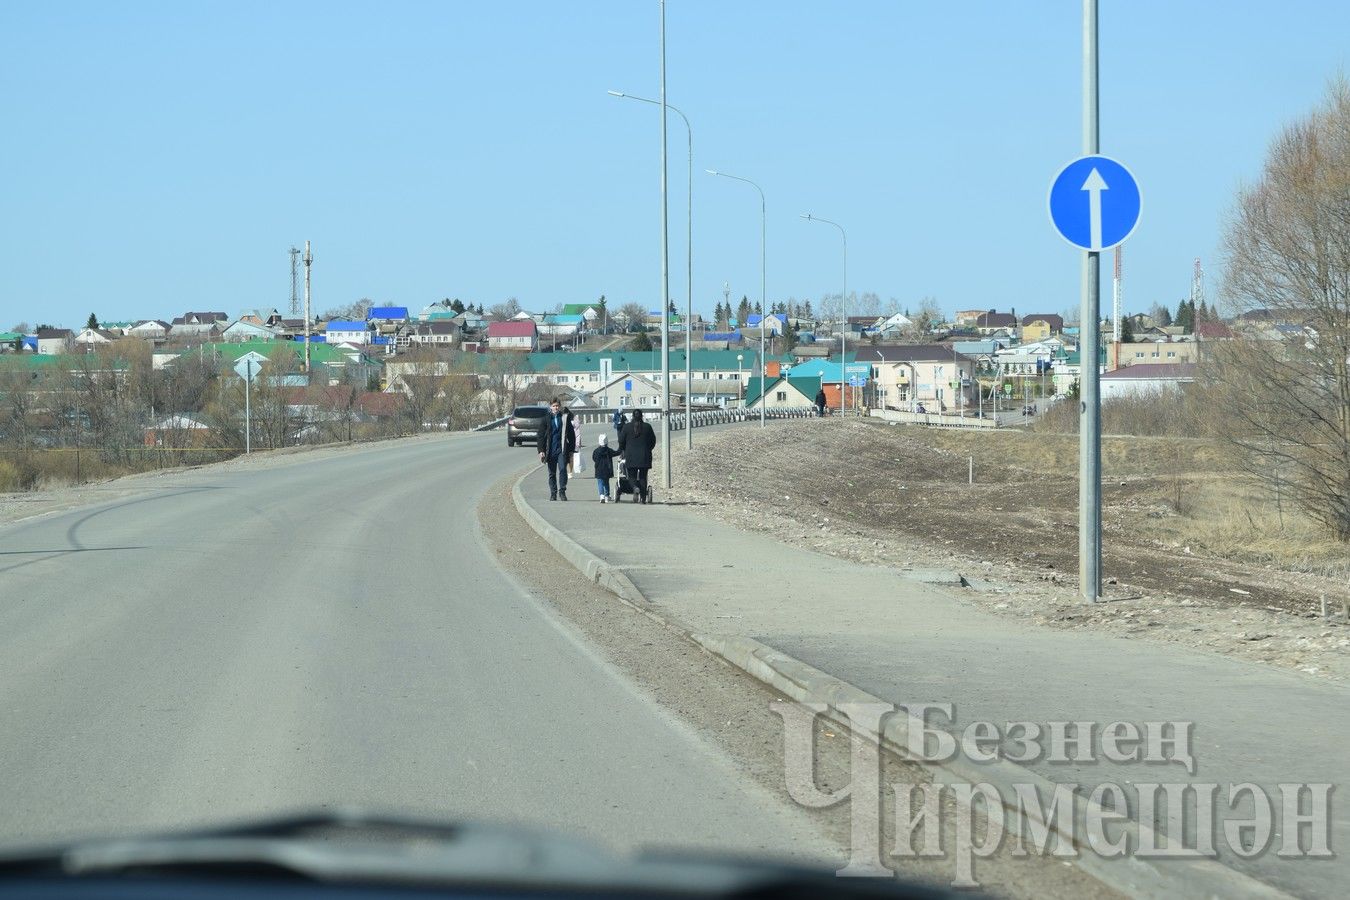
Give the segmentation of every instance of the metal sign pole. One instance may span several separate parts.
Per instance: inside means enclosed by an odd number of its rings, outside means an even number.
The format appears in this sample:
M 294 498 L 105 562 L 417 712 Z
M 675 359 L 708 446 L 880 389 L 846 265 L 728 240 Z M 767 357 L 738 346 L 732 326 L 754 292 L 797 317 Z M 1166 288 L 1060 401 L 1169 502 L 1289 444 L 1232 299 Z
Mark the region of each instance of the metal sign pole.
M 251 453 L 251 394 L 252 372 L 252 361 L 250 357 L 246 362 L 246 367 L 247 373 L 245 381 L 246 399 L 246 432 L 245 436 L 246 444 L 246 454 Z
M 1081 365 L 1079 477 L 1080 523 L 1079 546 L 1079 590 L 1081 598 L 1087 602 L 1097 602 L 1101 592 L 1101 488 L 1099 359 L 1100 297 L 1100 251 L 1084 252 L 1082 271 L 1082 294 L 1080 314 L 1080 351 Z M 1083 31 L 1083 122 L 1084 156 L 1096 156 L 1100 151 L 1098 61 L 1098 0 L 1084 0 Z M 1093 220 L 1100 221 L 1100 213 Z M 1100 245 L 1100 238 L 1092 243 Z

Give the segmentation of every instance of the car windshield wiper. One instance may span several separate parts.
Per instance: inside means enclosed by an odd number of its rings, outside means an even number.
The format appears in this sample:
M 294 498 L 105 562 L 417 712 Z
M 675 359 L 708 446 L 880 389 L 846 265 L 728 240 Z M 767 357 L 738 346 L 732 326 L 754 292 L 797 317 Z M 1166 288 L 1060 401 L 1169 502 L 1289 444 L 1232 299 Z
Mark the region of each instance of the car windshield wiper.
M 823 896 L 943 897 L 951 895 L 889 881 L 839 879 L 832 872 L 704 855 L 650 852 L 631 857 L 612 854 L 587 842 L 538 830 L 476 823 L 449 824 L 349 810 L 274 819 L 240 826 L 139 838 L 79 842 L 53 849 L 0 855 L 0 880 L 15 875 L 60 875 L 74 878 L 165 874 L 252 877 L 281 876 L 335 884 L 391 884 L 634 891 L 689 896 L 774 896 L 785 890 Z

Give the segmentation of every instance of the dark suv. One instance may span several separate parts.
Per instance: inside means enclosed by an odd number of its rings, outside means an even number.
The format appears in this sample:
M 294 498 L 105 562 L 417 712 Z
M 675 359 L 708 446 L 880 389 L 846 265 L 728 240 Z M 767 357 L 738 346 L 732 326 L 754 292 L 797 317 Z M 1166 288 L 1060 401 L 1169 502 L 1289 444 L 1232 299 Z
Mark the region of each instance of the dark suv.
M 537 447 L 545 416 L 550 412 L 548 407 L 540 405 L 516 407 L 507 421 L 506 428 L 509 446 L 515 446 L 527 442 Z

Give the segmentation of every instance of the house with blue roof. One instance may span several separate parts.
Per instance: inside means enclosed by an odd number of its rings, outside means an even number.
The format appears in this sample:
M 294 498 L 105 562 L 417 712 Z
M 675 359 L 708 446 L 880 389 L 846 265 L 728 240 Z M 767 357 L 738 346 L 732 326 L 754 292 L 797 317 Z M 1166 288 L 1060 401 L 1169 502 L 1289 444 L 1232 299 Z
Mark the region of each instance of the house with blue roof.
M 335 320 L 325 324 L 325 334 L 327 343 L 334 344 L 342 343 L 365 344 L 369 342 L 370 336 L 370 331 L 366 322 L 359 322 Z
M 409 320 L 408 308 L 400 306 L 382 306 L 371 308 L 366 316 L 367 322 L 378 323 L 403 323 Z
M 586 320 L 582 314 L 544 314 L 538 324 L 539 333 L 544 336 L 571 338 L 584 330 Z
M 783 314 L 770 314 L 767 318 L 766 327 L 769 332 L 776 335 L 781 335 L 787 328 L 787 316 Z M 746 327 L 758 330 L 761 322 L 765 322 L 765 317 L 757 313 L 747 316 Z

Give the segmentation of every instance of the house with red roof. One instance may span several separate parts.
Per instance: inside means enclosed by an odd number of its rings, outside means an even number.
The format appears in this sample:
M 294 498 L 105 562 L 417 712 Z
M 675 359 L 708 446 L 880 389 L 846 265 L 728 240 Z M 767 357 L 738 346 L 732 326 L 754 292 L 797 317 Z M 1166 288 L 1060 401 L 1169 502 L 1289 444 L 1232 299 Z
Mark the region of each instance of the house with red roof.
M 488 347 L 493 350 L 514 350 L 532 353 L 538 346 L 538 329 L 532 318 L 499 322 L 493 322 L 488 325 Z

